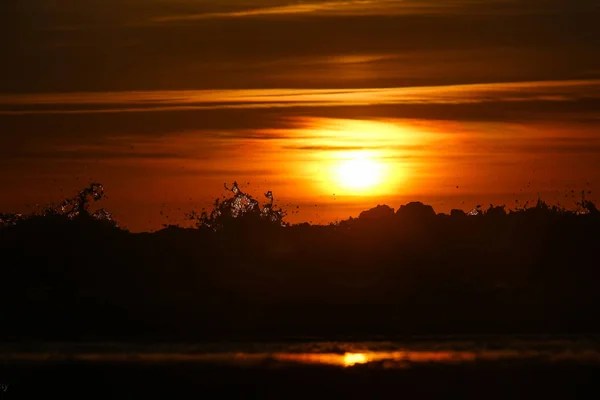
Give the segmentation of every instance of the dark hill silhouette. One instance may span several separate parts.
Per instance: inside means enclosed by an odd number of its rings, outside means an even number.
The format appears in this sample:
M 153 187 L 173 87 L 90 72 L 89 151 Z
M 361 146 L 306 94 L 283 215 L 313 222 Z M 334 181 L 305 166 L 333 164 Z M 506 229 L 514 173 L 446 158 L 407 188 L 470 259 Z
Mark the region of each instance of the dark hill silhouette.
M 600 276 L 600 215 L 594 204 L 582 198 L 578 211 L 549 206 L 541 200 L 533 207 L 507 211 L 501 206 L 466 214 L 456 209 L 449 215 L 436 215 L 432 207 L 417 202 L 401 206 L 397 211 L 383 204 L 357 217 L 326 226 L 285 224 L 285 211 L 275 208 L 271 192 L 265 194 L 268 202 L 263 206 L 233 185 L 231 198 L 215 204 L 214 210 L 188 214 L 198 227 L 190 230 L 171 225 L 158 232 L 134 234 L 119 228 L 107 211 L 91 213 L 86 205 L 102 198 L 101 185 L 92 185 L 67 202 L 36 215 L 0 215 L 0 268 L 3 286 L 0 292 L 1 338 L 5 340 L 140 340 L 144 339 L 193 340 L 222 338 L 277 339 L 302 336 L 339 337 L 364 337 L 418 334 L 540 333 L 600 333 L 600 323 L 596 318 L 600 297 L 597 286 Z

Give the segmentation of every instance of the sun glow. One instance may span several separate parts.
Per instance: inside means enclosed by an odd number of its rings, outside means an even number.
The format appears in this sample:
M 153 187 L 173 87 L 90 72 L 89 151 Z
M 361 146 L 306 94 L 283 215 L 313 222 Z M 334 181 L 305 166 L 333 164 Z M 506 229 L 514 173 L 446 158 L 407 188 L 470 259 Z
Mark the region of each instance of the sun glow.
M 363 190 L 375 187 L 382 182 L 384 169 L 383 164 L 372 157 L 363 153 L 358 153 L 345 160 L 342 160 L 335 168 L 335 178 L 337 182 L 341 187 L 346 189 Z
M 297 167 L 289 172 L 303 178 L 314 192 L 320 195 L 333 196 L 331 200 L 354 201 L 358 198 L 393 196 L 412 183 L 414 170 L 418 162 L 415 154 L 421 153 L 426 141 L 426 132 L 403 121 L 383 121 L 306 118 L 298 121 L 301 128 L 297 129 L 293 136 L 282 141 L 282 146 L 287 150 L 296 150 L 292 153 L 287 153 L 286 164 L 295 163 Z

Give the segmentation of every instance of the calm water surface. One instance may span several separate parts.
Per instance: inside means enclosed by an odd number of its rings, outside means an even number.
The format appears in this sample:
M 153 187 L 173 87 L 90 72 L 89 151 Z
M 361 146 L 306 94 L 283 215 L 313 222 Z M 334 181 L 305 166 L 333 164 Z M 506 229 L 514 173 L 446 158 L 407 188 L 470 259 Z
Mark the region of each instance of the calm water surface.
M 47 363 L 69 361 L 96 363 L 154 364 L 179 363 L 219 364 L 232 366 L 297 365 L 314 365 L 335 366 L 345 368 L 360 365 L 371 365 L 386 368 L 409 368 L 414 365 L 425 364 L 464 364 L 482 362 L 517 362 L 525 360 L 536 360 L 546 363 L 565 362 L 600 364 L 600 339 L 591 337 L 574 339 L 525 339 L 445 341 L 441 340 L 414 342 L 313 342 L 291 343 L 257 343 L 167 344 L 131 344 L 65 343 L 20 345 L 16 344 L 4 344 L 0 358 L 5 363 Z
M 478 339 L 461 340 L 442 338 L 404 342 L 319 342 L 281 343 L 143 344 L 56 343 L 52 344 L 0 344 L 0 391 L 0 398 L 43 398 L 53 395 L 63 399 L 152 398 L 160 399 L 203 398 L 310 399 L 316 398 L 371 399 L 407 398 L 412 399 L 439 398 L 484 399 L 559 399 L 590 398 L 588 394 L 600 392 L 600 345 L 596 337 L 539 339 L 526 338 Z

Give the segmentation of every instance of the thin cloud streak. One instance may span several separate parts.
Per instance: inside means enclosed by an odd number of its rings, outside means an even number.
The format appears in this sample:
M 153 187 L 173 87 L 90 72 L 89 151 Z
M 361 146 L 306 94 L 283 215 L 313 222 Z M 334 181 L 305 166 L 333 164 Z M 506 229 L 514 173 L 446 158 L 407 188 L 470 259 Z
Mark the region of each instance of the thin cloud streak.
M 355 106 L 366 105 L 409 104 L 476 104 L 492 102 L 562 102 L 600 98 L 600 80 L 567 80 L 565 81 L 546 81 L 413 87 L 346 89 L 263 89 L 151 91 L 114 92 L 92 93 L 75 93 L 0 95 L 0 115 L 57 114 L 82 114 L 206 110 L 229 109 L 259 109 L 301 107 Z M 55 106 L 51 110 L 46 107 Z
M 153 22 L 157 22 L 162 23 L 167 22 L 212 19 L 251 17 L 281 15 L 311 14 L 319 12 L 331 12 L 335 14 L 343 14 L 351 12 L 373 13 L 375 11 L 383 12 L 386 9 L 388 13 L 396 6 L 404 1 L 392 0 L 356 0 L 354 1 L 328 1 L 316 3 L 301 3 L 250 9 L 224 12 L 219 12 L 199 13 L 184 15 L 177 15 L 153 18 Z
M 372 16 L 379 15 L 384 16 L 410 14 L 437 14 L 446 13 L 451 10 L 463 10 L 470 6 L 497 4 L 511 4 L 505 0 L 490 0 L 483 2 L 475 0 L 423 1 L 397 0 L 339 0 L 337 1 L 328 1 L 288 4 L 222 12 L 193 13 L 181 15 L 173 15 L 153 18 L 152 22 L 158 23 L 233 18 L 267 17 L 272 16 L 330 15 L 339 16 Z

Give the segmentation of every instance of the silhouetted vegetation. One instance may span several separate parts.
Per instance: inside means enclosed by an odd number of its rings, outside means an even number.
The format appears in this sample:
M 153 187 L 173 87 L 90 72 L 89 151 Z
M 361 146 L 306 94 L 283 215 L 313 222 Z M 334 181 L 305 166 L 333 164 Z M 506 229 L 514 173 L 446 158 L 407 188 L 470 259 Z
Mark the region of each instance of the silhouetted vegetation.
M 414 201 L 396 210 L 382 205 L 347 220 L 326 226 L 285 224 L 285 213 L 274 206 L 272 193 L 264 194 L 269 201 L 263 206 L 233 185 L 231 198 L 217 203 L 212 211 L 188 215 L 198 226 L 192 230 L 171 226 L 157 232 L 133 234 L 119 228 L 106 210 L 89 213 L 88 204 L 102 197 L 101 185 L 92 185 L 58 207 L 33 215 L 0 215 L 0 243 L 2 287 L 0 294 L 3 340 L 26 339 L 69 340 L 166 338 L 170 339 L 259 338 L 271 339 L 305 335 L 327 337 L 454 333 L 541 333 L 600 332 L 596 312 L 600 304 L 597 286 L 600 276 L 600 212 L 583 195 L 578 209 L 570 210 L 538 201 L 534 207 L 509 210 L 502 206 L 479 207 L 467 213 L 459 210 L 437 215 L 432 207 Z

